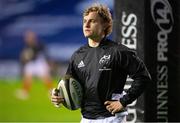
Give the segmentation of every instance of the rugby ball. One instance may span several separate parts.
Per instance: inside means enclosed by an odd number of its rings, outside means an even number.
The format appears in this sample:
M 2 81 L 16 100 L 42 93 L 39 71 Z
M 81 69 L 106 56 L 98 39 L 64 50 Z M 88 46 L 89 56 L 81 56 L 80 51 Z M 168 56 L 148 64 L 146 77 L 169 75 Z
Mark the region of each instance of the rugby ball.
M 67 77 L 65 77 L 61 80 L 60 81 L 58 85 L 58 88 L 57 88 L 59 91 L 60 96 L 64 98 L 64 100 L 63 104 L 67 109 L 72 110 L 78 110 L 76 109 L 80 108 L 81 103 L 83 95 L 82 88 L 79 82 L 74 79 L 75 78 L 69 77 L 65 76 Z

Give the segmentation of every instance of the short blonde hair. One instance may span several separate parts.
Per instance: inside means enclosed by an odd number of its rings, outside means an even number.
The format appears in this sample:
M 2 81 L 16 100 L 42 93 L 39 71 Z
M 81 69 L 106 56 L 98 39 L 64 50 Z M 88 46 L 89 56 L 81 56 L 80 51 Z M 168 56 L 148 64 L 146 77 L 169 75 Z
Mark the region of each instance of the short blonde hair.
M 86 16 L 91 12 L 97 12 L 101 18 L 102 18 L 103 22 L 107 23 L 107 26 L 105 30 L 105 34 L 106 36 L 110 34 L 112 31 L 112 18 L 109 8 L 107 6 L 100 4 L 96 4 L 98 3 L 94 4 L 86 9 L 85 10 L 83 14 L 83 17 Z

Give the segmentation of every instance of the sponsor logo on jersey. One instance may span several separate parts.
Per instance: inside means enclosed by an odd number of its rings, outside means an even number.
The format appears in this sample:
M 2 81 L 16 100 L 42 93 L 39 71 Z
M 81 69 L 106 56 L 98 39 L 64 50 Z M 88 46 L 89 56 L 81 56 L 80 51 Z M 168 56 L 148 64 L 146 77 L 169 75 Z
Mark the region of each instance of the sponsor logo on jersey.
M 111 55 L 105 55 L 100 59 L 99 64 L 108 64 L 108 63 L 110 60 Z
M 103 67 L 98 70 L 101 71 L 110 71 L 111 69 L 112 68 L 108 68 L 106 65 L 109 63 L 111 55 L 105 55 L 99 60 L 99 64 L 103 66 Z
M 79 64 L 78 63 L 78 68 L 80 68 L 85 67 L 85 65 L 83 61 L 81 60 Z
M 102 68 L 100 68 L 99 71 L 111 71 L 113 69 L 104 67 Z

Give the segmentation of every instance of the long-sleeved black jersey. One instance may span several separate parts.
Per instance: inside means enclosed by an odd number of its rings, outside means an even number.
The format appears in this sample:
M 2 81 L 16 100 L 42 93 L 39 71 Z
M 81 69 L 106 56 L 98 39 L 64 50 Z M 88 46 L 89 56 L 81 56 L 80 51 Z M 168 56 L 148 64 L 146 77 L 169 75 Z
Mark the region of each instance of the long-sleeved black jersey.
M 113 93 L 121 94 L 123 90 L 128 74 L 134 81 L 131 86 L 131 88 L 127 90 L 126 94 L 120 100 L 123 106 L 129 104 L 135 100 L 143 91 L 146 85 L 150 79 L 150 76 L 144 64 L 136 55 L 132 50 L 123 45 L 118 45 L 117 43 L 113 42 L 108 39 L 103 39 L 98 47 L 90 47 L 88 44 L 80 48 L 72 55 L 68 69 L 66 74 L 70 74 L 71 75 L 80 82 L 83 88 L 84 94 L 81 106 L 81 110 L 83 117 L 90 119 L 95 119 L 99 117 L 107 117 L 112 116 L 110 112 L 106 110 L 106 107 L 104 106 L 104 102 L 111 99 Z

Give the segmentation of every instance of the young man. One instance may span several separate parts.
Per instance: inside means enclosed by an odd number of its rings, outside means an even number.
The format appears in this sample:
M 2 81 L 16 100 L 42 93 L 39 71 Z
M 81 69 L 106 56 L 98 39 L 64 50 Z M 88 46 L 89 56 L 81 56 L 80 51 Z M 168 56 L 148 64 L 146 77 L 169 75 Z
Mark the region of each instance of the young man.
M 100 122 L 107 123 L 116 123 L 125 122 L 126 120 L 127 111 L 125 109 L 126 106 L 131 103 L 135 100 L 141 95 L 145 88 L 145 87 L 150 80 L 150 76 L 143 62 L 137 57 L 135 53 L 128 48 L 123 45 L 118 45 L 105 37 L 110 34 L 112 30 L 112 20 L 111 15 L 109 10 L 106 6 L 100 5 L 93 5 L 85 10 L 83 16 L 83 31 L 84 35 L 88 40 L 88 44 L 82 47 L 73 54 L 68 67 L 67 74 L 70 74 L 82 84 L 84 91 L 84 95 L 82 100 L 81 107 L 82 118 L 81 123 L 96 123 Z M 128 89 L 126 93 L 123 93 L 123 90 L 127 77 L 128 74 L 134 81 L 132 84 L 130 89 Z M 58 96 L 52 95 L 51 99 L 54 104 L 59 104 L 63 102 L 63 98 Z

